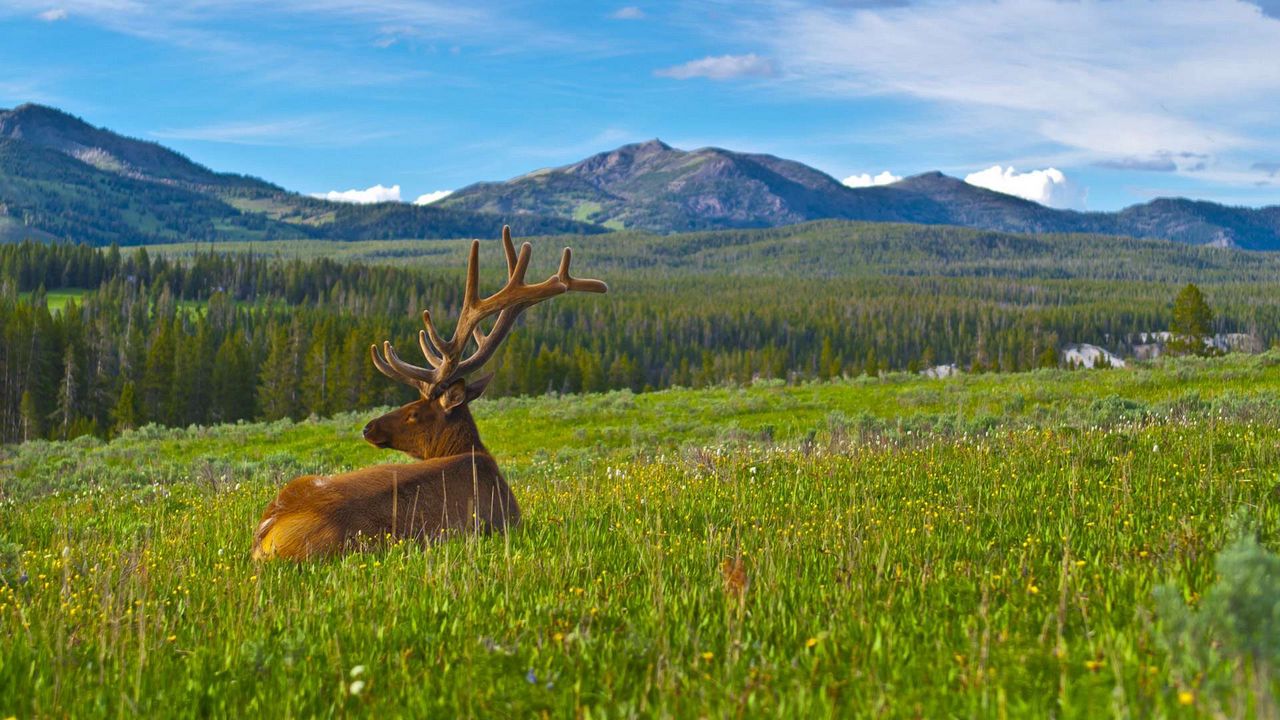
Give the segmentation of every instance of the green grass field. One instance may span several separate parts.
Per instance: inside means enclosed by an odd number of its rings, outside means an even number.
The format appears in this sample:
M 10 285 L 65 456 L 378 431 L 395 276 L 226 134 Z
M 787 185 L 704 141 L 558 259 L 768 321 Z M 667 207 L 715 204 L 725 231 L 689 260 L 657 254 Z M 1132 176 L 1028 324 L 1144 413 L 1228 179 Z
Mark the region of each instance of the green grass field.
M 46 292 L 46 298 L 47 306 L 51 312 L 59 312 L 72 300 L 79 302 L 83 296 L 89 292 L 87 290 L 71 288 L 73 289 L 60 289 Z M 21 296 L 28 299 L 33 293 L 22 293 Z
M 1168 623 L 1152 593 L 1167 584 L 1193 603 L 1214 593 L 1216 553 L 1231 541 L 1233 518 L 1245 517 L 1271 548 L 1280 529 L 1280 353 L 1209 360 L 1181 360 L 1120 370 L 970 376 L 940 381 L 898 375 L 828 383 L 479 401 L 474 413 L 524 507 L 525 523 L 509 535 L 422 545 L 402 543 L 325 562 L 257 565 L 247 558 L 252 531 L 264 505 L 291 476 L 398 460 L 358 440 L 369 412 L 313 421 L 182 429 L 143 428 L 112 441 L 36 442 L 0 451 L 0 716 L 528 716 L 645 716 L 1134 717 L 1267 716 L 1275 686 L 1265 661 L 1232 656 L 1230 640 L 1204 644 L 1214 663 L 1200 667 L 1166 642 Z

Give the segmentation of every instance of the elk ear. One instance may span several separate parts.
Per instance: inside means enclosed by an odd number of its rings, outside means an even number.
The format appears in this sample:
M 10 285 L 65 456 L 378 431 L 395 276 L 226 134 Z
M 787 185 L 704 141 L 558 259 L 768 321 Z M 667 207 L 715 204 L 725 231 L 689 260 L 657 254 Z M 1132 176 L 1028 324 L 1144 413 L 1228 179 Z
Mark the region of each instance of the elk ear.
M 446 414 L 450 413 L 454 408 L 468 401 L 466 384 L 464 379 L 458 379 L 449 385 L 438 397 L 437 401 L 442 409 Z
M 466 389 L 466 400 L 468 403 L 480 397 L 483 393 L 494 376 L 494 372 L 481 377 L 469 384 Z

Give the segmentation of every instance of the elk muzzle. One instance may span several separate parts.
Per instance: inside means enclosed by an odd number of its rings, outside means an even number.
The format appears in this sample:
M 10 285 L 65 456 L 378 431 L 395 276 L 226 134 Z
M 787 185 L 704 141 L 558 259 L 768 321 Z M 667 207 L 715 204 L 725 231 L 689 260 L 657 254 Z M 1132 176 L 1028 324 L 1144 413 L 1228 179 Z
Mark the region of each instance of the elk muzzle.
M 390 447 L 391 439 L 389 435 L 383 427 L 384 423 L 380 422 L 383 418 L 376 418 L 368 423 L 363 429 L 362 434 L 365 440 L 376 447 L 383 449 Z

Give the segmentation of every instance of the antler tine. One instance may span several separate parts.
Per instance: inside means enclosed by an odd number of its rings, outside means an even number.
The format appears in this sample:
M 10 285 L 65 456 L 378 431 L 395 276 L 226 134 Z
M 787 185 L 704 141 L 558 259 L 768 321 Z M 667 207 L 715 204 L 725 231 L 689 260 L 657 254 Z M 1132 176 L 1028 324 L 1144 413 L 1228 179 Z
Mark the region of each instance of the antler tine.
M 428 348 L 421 341 L 421 330 L 420 333 L 420 344 L 422 344 L 424 354 L 428 354 L 428 359 L 431 360 L 433 356 L 439 358 L 442 365 L 447 356 L 447 345 L 438 333 L 431 319 L 431 315 L 429 310 L 423 310 L 423 321 L 427 338 L 431 344 L 431 353 L 427 352 Z M 433 363 L 437 368 L 441 365 Z
M 563 251 L 559 270 L 556 276 L 571 291 L 576 291 L 596 293 L 607 293 L 608 285 L 601 280 L 572 278 L 569 274 L 572 253 L 571 248 L 565 247 Z
M 475 338 L 477 342 L 477 351 L 460 364 L 455 372 L 459 375 L 464 375 L 482 367 L 491 357 L 513 327 L 516 319 L 531 303 L 512 306 L 501 311 L 491 331 L 486 335 L 482 335 L 478 329 L 475 333 Z
M 388 365 L 385 362 L 379 354 L 378 349 L 376 344 L 372 344 L 370 347 L 372 361 L 375 366 L 381 373 L 394 380 L 403 381 L 403 378 Z
M 383 353 L 386 359 L 379 353 L 377 345 L 371 345 L 370 350 L 372 360 L 376 368 L 383 374 L 392 379 L 415 388 L 424 394 L 433 382 L 422 377 L 428 375 L 429 371 L 405 363 L 396 356 L 389 342 L 384 342 Z M 404 372 L 408 370 L 417 372 Z
M 434 383 L 437 379 L 437 373 L 408 363 L 402 360 L 398 355 L 389 341 L 383 341 L 383 353 L 388 364 L 404 377 L 424 383 Z
M 513 266 L 509 266 L 509 275 L 507 287 L 518 287 L 523 285 L 525 276 L 530 262 L 532 247 L 530 243 L 526 242 L 521 246 L 518 258 Z M 508 289 L 504 286 L 504 290 Z
M 477 304 L 478 300 L 478 290 L 479 280 L 478 259 L 480 243 L 479 240 L 474 240 L 471 246 L 468 262 L 463 304 L 464 310 Z
M 504 253 L 507 261 L 508 273 L 509 277 L 513 274 L 516 263 L 516 255 L 513 244 L 509 225 L 503 225 L 502 238 Z
M 419 330 L 418 342 L 424 356 L 434 369 L 439 369 L 443 363 L 443 359 L 437 355 L 435 350 L 431 345 L 425 330 Z

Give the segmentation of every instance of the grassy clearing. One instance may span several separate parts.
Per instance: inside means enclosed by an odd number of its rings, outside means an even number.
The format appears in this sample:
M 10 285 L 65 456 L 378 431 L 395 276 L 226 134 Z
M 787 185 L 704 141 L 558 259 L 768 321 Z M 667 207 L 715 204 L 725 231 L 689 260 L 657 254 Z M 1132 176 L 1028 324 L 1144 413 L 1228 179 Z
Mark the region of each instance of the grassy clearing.
M 59 289 L 46 292 L 46 300 L 48 308 L 52 312 L 60 312 L 69 302 L 74 301 L 79 302 L 90 290 L 72 288 L 70 289 Z M 32 295 L 32 293 L 21 293 L 20 298 L 29 299 Z
M 396 712 L 414 716 L 571 715 L 825 715 L 1087 717 L 1109 714 L 1184 716 L 1257 712 L 1254 695 L 1207 686 L 1164 648 L 1151 591 L 1166 581 L 1192 599 L 1214 581 L 1213 553 L 1226 543 L 1230 517 L 1244 507 L 1270 545 L 1280 527 L 1275 486 L 1280 464 L 1280 356 L 1169 363 L 1130 371 L 1048 372 L 929 381 L 901 376 L 839 383 L 495 401 L 476 407 L 483 434 L 511 477 L 527 523 L 506 537 L 466 539 L 423 548 L 410 543 L 305 566 L 252 564 L 246 554 L 255 518 L 279 485 L 294 474 L 391 460 L 356 439 L 364 415 L 301 423 L 138 431 L 106 444 L 87 439 L 6 448 L 0 472 L 0 634 L 0 715 L 304 715 Z

